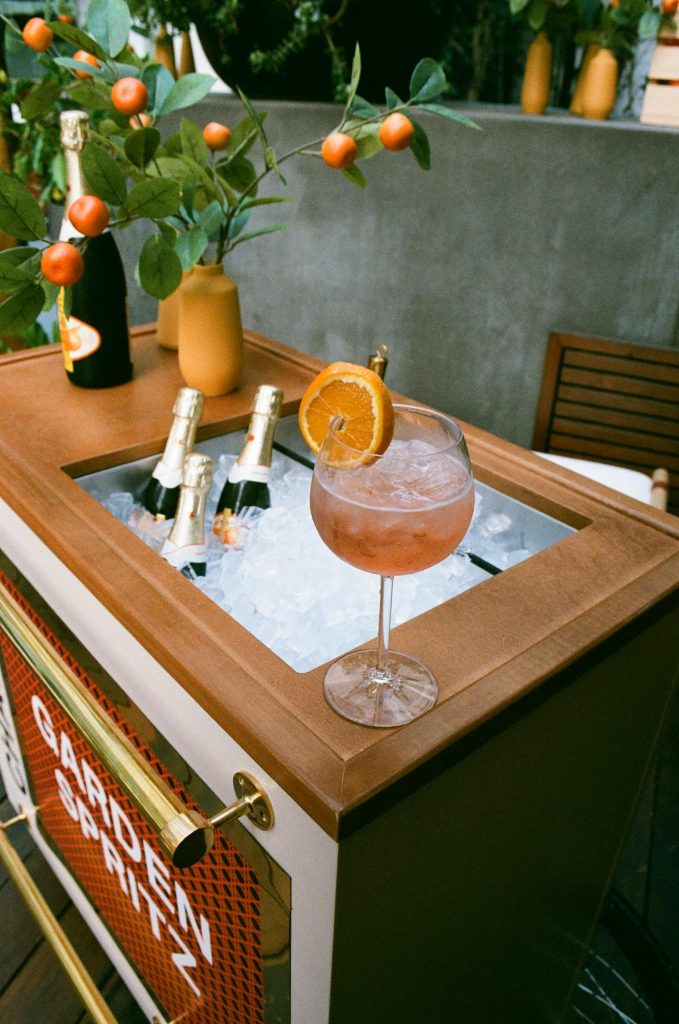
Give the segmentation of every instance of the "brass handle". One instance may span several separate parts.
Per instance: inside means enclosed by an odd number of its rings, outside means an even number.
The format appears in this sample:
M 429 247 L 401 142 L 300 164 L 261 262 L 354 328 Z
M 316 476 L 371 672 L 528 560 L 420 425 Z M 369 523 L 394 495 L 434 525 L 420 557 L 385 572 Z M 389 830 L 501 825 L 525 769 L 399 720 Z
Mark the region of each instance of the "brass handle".
M 56 654 L 50 644 L 2 586 L 0 586 L 0 626 L 36 673 L 50 694 L 157 834 L 162 847 L 177 868 L 188 867 L 200 860 L 210 849 L 214 841 L 214 829 L 238 816 L 245 815 L 260 829 L 272 828 L 273 812 L 266 796 L 246 773 L 240 772 L 234 777 L 248 779 L 248 793 L 238 792 L 239 802 L 210 819 L 184 807 L 178 797 L 162 782 L 135 747 L 113 724 L 78 678 Z
M 116 1019 L 103 999 L 95 983 L 73 947 L 5 833 L 9 826 L 28 817 L 24 814 L 5 823 L 0 823 L 0 859 L 8 875 L 15 884 L 27 907 L 35 919 L 46 940 L 55 952 L 66 973 L 80 996 L 88 1012 L 95 1024 L 117 1024 Z

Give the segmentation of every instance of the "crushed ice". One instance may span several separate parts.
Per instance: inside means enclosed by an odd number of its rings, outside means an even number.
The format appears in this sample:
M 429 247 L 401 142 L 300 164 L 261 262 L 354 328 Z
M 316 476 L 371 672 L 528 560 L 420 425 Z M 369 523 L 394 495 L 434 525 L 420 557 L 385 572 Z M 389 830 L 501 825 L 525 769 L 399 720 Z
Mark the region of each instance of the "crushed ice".
M 208 561 L 206 576 L 192 582 L 297 672 L 307 672 L 376 637 L 380 579 L 344 563 L 325 546 L 314 527 L 309 510 L 310 471 L 280 454 L 275 458 L 270 486 L 272 507 L 266 511 L 248 510 L 243 520 L 242 549 L 226 551 L 210 529 L 219 495 L 236 455 L 220 455 L 207 505 Z M 393 627 L 413 618 L 488 578 L 488 574 L 472 563 L 464 553 L 458 552 L 429 570 L 395 579 L 392 618 Z M 502 569 L 528 556 L 508 517 L 495 514 L 484 516 L 478 496 L 474 520 L 464 544 L 474 551 Z M 100 500 L 105 506 L 155 550 L 160 549 L 172 523 L 151 521 L 132 494 L 119 492 Z

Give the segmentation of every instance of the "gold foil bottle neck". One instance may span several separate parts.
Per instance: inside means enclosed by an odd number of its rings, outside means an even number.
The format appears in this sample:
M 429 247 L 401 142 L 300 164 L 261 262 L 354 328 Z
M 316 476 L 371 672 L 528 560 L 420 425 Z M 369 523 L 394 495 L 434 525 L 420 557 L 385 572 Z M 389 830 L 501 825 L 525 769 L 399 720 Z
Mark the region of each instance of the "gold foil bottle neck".
M 173 415 L 189 419 L 195 419 L 198 423 L 202 415 L 204 403 L 204 393 L 197 389 L 185 387 L 179 390 L 173 407 Z
M 182 487 L 195 489 L 200 492 L 207 491 L 211 486 L 213 471 L 213 461 L 208 455 L 198 452 L 192 452 L 185 457 L 182 475 Z
M 257 390 L 252 409 L 252 414 L 261 414 L 273 419 L 277 420 L 279 416 L 283 395 L 282 390 L 276 387 L 268 385 L 260 385 Z
M 60 138 L 63 149 L 81 151 L 87 139 L 89 130 L 89 118 L 86 112 L 78 110 L 68 110 L 60 113 Z
M 384 379 L 388 361 L 388 348 L 386 344 L 381 343 L 377 347 L 375 352 L 369 356 L 368 363 L 368 368 L 374 371 L 383 379 Z

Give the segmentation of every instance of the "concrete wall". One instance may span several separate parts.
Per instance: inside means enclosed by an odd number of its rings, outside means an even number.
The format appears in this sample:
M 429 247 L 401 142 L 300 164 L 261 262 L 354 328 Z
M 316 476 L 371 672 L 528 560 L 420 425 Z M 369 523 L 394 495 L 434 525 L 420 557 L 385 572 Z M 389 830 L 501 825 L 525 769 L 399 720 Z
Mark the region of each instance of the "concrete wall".
M 227 259 L 226 270 L 239 284 L 244 322 L 253 328 L 323 358 L 363 361 L 379 340 L 390 346 L 389 385 L 521 444 L 530 444 L 548 331 L 562 329 L 652 345 L 679 345 L 679 193 L 676 170 L 679 153 L 679 131 L 623 122 L 588 122 L 561 115 L 527 118 L 509 107 L 466 110 L 484 130 L 476 132 L 428 115 L 433 169 L 421 172 L 411 154 L 383 153 L 362 165 L 370 184 L 363 192 L 316 160 L 298 157 L 284 166 L 293 202 L 260 210 L 256 221 L 290 220 L 289 230 L 243 244 Z M 279 151 L 326 134 L 337 122 L 338 110 L 330 105 L 258 104 L 268 110 L 267 131 Z M 228 98 L 207 100 L 197 118 L 235 121 L 240 115 L 238 105 Z M 133 323 L 155 319 L 155 303 L 137 291 L 130 301 Z M 145 230 L 140 225 L 126 235 L 125 252 L 130 272 Z

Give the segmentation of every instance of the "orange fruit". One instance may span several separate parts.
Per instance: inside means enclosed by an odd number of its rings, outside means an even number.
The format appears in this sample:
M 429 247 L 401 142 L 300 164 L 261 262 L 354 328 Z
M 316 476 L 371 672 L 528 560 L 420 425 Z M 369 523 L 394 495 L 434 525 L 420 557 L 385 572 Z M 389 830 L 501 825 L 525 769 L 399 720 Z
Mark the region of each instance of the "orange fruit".
M 83 50 L 78 50 L 73 55 L 73 59 L 85 63 L 89 64 L 95 67 L 100 67 L 99 62 L 95 56 Z M 93 76 L 82 70 L 78 70 L 74 69 L 74 74 L 81 79 L 89 79 Z
M 110 212 L 106 204 L 98 197 L 91 195 L 84 195 L 73 202 L 68 211 L 68 218 L 75 229 L 87 237 L 95 237 L 101 234 L 109 224 Z
M 111 92 L 111 99 L 114 106 L 120 113 L 130 116 L 141 113 L 147 106 L 149 97 L 147 88 L 140 79 L 133 77 L 125 77 L 118 80 L 113 86 Z
M 394 112 L 386 117 L 380 126 L 379 133 L 379 138 L 384 148 L 394 151 L 400 151 L 406 149 L 412 143 L 415 133 L 415 129 L 412 123 L 406 116 L 399 112 Z
M 335 169 L 344 169 L 351 165 L 357 157 L 357 145 L 354 139 L 345 133 L 336 131 L 327 136 L 321 146 L 321 157 L 327 165 Z
M 27 22 L 22 31 L 22 35 L 25 43 L 32 49 L 37 52 L 45 52 L 53 42 L 53 33 L 43 18 L 38 17 L 34 17 Z
M 132 128 L 135 129 L 152 126 L 154 120 L 152 115 L 146 112 L 142 112 L 129 118 L 129 123 Z
M 61 13 L 57 16 L 59 21 L 63 24 L 74 24 L 74 19 L 72 15 L 65 13 Z
M 313 452 L 318 453 L 328 432 L 331 421 L 338 415 L 343 419 L 342 440 L 352 448 L 372 454 L 382 454 L 391 442 L 394 426 L 394 412 L 389 391 L 380 376 L 366 367 L 346 362 L 337 362 L 328 366 L 311 382 L 301 401 L 298 417 L 301 433 Z
M 204 140 L 211 151 L 220 151 L 225 150 L 232 135 L 231 129 L 221 123 L 212 121 L 205 125 L 202 132 Z
M 47 280 L 54 284 L 65 287 L 75 284 L 80 278 L 84 271 L 84 264 L 82 256 L 76 246 L 68 242 L 57 242 L 44 250 L 41 257 L 41 270 Z
M 674 15 L 677 11 L 679 7 L 679 0 L 663 0 L 661 8 L 663 14 L 670 16 Z

